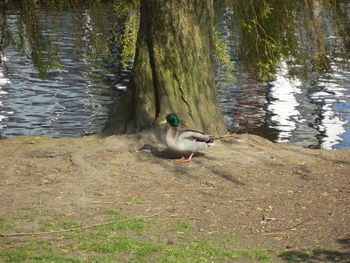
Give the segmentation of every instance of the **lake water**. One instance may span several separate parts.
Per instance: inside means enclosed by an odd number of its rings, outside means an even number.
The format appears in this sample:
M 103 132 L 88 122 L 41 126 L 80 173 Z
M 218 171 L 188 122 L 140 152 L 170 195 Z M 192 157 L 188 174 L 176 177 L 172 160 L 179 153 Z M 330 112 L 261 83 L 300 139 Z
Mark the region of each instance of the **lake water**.
M 59 56 L 62 66 L 61 70 L 50 71 L 47 76 L 42 80 L 29 59 L 25 58 L 11 47 L 6 49 L 2 58 L 5 62 L 0 68 L 0 132 L 2 138 L 15 135 L 29 135 L 46 134 L 53 137 L 79 137 L 100 132 L 104 126 L 111 107 L 117 100 L 120 93 L 116 86 L 124 76 L 120 73 L 116 75 L 114 69 L 106 66 L 93 65 L 85 58 L 83 49 L 77 57 L 74 53 L 74 18 L 72 12 L 62 12 L 59 17 L 63 22 L 60 28 L 55 32 L 48 30 L 44 33 L 56 38 L 59 51 Z M 15 22 L 19 18 L 15 15 L 7 17 Z
M 288 66 L 283 60 L 276 74 L 276 79 L 266 84 L 256 81 L 241 62 L 239 54 L 242 41 L 239 28 L 234 14 L 226 6 L 220 6 L 217 10 L 219 19 L 218 27 L 225 42 L 229 47 L 231 56 L 235 62 L 236 67 L 233 73 L 237 79 L 235 83 L 226 83 L 225 72 L 218 73 L 216 78 L 219 83 L 219 100 L 228 126 L 231 131 L 242 133 L 246 132 L 262 136 L 276 142 L 288 142 L 305 147 L 332 149 L 350 148 L 350 60 L 343 58 L 343 43 L 337 34 L 334 23 L 331 19 L 332 15 L 329 8 L 324 7 L 323 13 L 323 19 L 327 49 L 332 51 L 334 55 L 331 60 L 331 71 L 323 76 L 311 72 L 307 77 L 298 77 L 292 78 L 288 77 Z M 304 21 L 300 18 L 299 38 L 304 38 L 310 33 L 305 30 Z M 350 3 L 345 3 L 342 7 L 347 15 L 347 20 L 350 24 Z M 303 45 L 312 45 L 310 42 Z M 349 51 L 346 51 L 349 58 Z
M 128 80 L 128 72 L 117 71 L 115 67 L 101 65 L 91 67 L 83 56 L 74 56 L 73 16 L 71 12 L 62 12 L 61 18 L 64 23 L 56 32 L 47 31 L 46 34 L 54 34 L 59 48 L 59 56 L 62 66 L 60 70 L 51 71 L 45 79 L 41 79 L 29 60 L 10 47 L 6 49 L 2 58 L 4 62 L 0 67 L 0 133 L 2 138 L 17 135 L 29 135 L 46 134 L 53 137 L 78 137 L 100 132 L 103 128 L 111 108 L 118 100 Z M 260 135 L 276 142 L 289 142 L 306 147 L 331 149 L 340 148 L 350 148 L 350 64 L 340 58 L 331 62 L 332 72 L 324 77 L 299 78 L 291 79 L 287 77 L 287 65 L 282 62 L 274 81 L 264 84 L 256 80 L 240 62 L 237 54 L 240 41 L 240 34 L 232 34 L 228 28 L 228 20 L 222 19 L 219 27 L 235 61 L 235 83 L 225 83 L 224 73 L 218 73 L 216 77 L 219 82 L 219 101 L 230 131 L 242 133 L 246 132 Z M 327 40 L 330 45 L 337 46 L 337 40 L 330 30 Z M 217 11 L 224 16 L 227 9 L 223 8 Z M 16 21 L 17 15 L 13 14 L 8 18 Z

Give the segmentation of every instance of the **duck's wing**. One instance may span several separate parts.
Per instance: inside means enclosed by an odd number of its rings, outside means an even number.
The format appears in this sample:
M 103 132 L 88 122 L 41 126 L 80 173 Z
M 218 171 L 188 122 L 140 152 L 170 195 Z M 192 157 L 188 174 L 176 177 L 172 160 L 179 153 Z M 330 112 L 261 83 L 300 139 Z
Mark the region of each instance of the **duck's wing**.
M 181 130 L 183 131 L 179 131 L 178 138 L 178 139 L 183 140 L 197 141 L 211 143 L 213 142 L 213 139 L 209 136 L 198 131 L 190 130 Z

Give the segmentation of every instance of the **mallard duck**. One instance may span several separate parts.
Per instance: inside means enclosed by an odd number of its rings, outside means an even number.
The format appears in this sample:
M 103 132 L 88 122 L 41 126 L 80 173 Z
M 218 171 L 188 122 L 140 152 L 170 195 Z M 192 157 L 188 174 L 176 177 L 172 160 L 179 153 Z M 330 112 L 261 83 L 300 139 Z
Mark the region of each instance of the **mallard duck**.
M 209 136 L 202 133 L 198 131 L 190 130 L 178 130 L 179 123 L 179 119 L 176 114 L 172 113 L 167 115 L 165 120 L 160 122 L 159 124 L 164 124 L 168 123 L 170 125 L 167 131 L 166 138 L 166 143 L 169 148 L 174 151 L 182 154 L 182 158 L 175 160 L 178 162 L 187 162 L 191 161 L 192 157 L 193 157 L 194 153 L 209 147 L 213 145 L 214 140 Z M 190 154 L 188 158 L 186 160 L 186 154 Z

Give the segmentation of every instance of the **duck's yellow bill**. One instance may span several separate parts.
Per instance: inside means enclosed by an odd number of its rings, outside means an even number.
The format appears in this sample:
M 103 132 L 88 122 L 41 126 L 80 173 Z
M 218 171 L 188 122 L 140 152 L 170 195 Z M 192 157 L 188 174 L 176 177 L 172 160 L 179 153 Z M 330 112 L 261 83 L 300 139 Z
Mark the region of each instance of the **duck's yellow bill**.
M 166 123 L 168 122 L 165 120 L 161 121 L 160 120 L 159 125 L 167 124 Z

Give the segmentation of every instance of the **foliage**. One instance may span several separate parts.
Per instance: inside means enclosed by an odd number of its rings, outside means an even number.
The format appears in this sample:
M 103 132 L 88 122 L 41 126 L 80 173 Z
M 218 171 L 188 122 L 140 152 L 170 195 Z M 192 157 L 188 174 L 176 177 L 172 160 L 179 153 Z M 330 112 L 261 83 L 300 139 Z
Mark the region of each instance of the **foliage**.
M 232 59 L 231 60 L 230 52 L 229 48 L 223 39 L 219 31 L 214 27 L 214 34 L 213 32 L 214 44 L 215 48 L 214 52 L 217 63 L 218 70 L 225 70 L 226 82 L 227 83 L 233 83 L 235 80 L 234 76 L 232 73 L 234 69 L 234 63 Z
M 89 8 L 85 10 L 75 9 L 74 18 L 77 22 L 75 25 L 74 35 L 75 45 L 75 55 L 77 58 L 82 57 L 84 62 L 92 75 L 94 66 L 99 63 L 104 63 L 113 64 L 114 56 L 113 58 L 112 49 L 115 45 L 115 44 L 110 32 L 114 29 L 113 12 L 113 4 L 109 2 L 105 3 L 96 1 L 89 5 Z
M 120 65 L 122 69 L 126 69 L 130 66 L 130 62 L 134 59 L 136 47 L 136 42 L 139 24 L 139 17 L 140 19 L 139 10 L 139 0 L 127 1 L 119 1 L 114 1 L 114 12 L 117 16 L 116 21 L 113 32 L 115 40 L 116 40 L 119 46 L 120 53 L 121 57 L 120 61 Z
M 244 64 L 255 73 L 258 79 L 264 82 L 271 80 L 283 57 L 286 61 L 291 57 L 300 58 L 295 31 L 296 27 L 294 13 L 297 3 L 291 0 L 284 1 L 268 0 L 255 1 L 251 0 L 248 5 L 246 1 L 240 0 L 235 0 L 231 2 L 232 13 L 238 16 L 241 22 L 242 46 L 241 57 Z
M 139 1 L 114 0 L 101 3 L 102 2 L 96 1 L 90 7 L 89 17 L 81 13 L 79 19 L 80 23 L 76 27 L 76 35 L 75 37 L 77 54 L 84 45 L 89 52 L 86 56 L 87 60 L 93 61 L 95 64 L 102 53 L 105 62 L 113 63 L 115 58 L 113 56 L 113 51 L 116 47 L 120 54 L 120 67 L 123 69 L 127 69 L 130 61 L 134 58 L 136 46 L 137 30 L 138 29 L 139 17 L 138 9 Z M 111 19 L 106 20 L 106 15 L 107 13 L 109 18 L 113 18 L 112 22 L 108 21 Z M 81 30 L 81 28 L 85 28 L 85 30 Z M 98 34 L 95 32 L 103 32 Z M 91 25 L 93 21 L 93 27 Z
M 116 35 L 116 39 L 119 40 L 118 42 L 120 46 L 121 54 L 121 65 L 122 69 L 126 69 L 130 66 L 130 62 L 134 59 L 136 47 L 136 43 L 138 30 L 139 20 L 139 13 L 133 12 L 135 13 L 130 13 L 130 14 L 127 18 L 124 25 L 124 30 L 123 28 L 122 33 L 117 33 Z
M 267 82 L 273 79 L 277 68 L 280 66 L 281 61 L 285 61 L 289 66 L 289 74 L 292 76 L 299 74 L 303 74 L 305 78 L 308 73 L 313 72 L 320 74 L 326 73 L 331 70 L 330 64 L 332 55 L 331 51 L 326 49 L 326 37 L 325 32 L 322 27 L 323 22 L 321 12 L 314 5 L 319 4 L 329 8 L 334 24 L 337 24 L 337 29 L 340 39 L 344 39 L 344 44 L 345 48 L 350 39 L 346 26 L 348 23 L 340 21 L 343 15 L 342 0 L 316 1 L 307 0 L 303 1 L 255 0 L 246 1 L 242 0 L 233 0 L 226 3 L 231 7 L 232 15 L 240 18 L 240 30 L 242 41 L 241 59 L 248 69 L 254 72 L 257 78 L 263 82 Z M 305 37 L 300 35 L 305 33 Z

